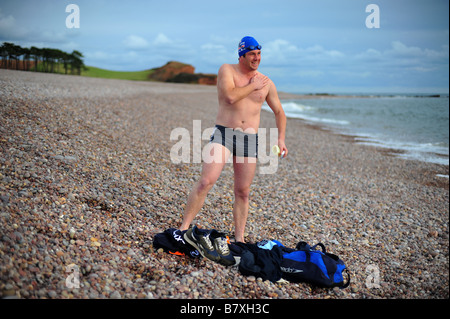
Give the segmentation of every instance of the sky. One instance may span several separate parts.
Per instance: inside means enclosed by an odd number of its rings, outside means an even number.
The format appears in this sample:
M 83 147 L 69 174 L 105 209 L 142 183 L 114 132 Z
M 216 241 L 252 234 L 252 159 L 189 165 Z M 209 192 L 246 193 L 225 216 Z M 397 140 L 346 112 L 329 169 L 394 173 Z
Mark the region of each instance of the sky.
M 111 70 L 134 71 L 155 68 L 173 60 L 192 64 L 198 73 L 216 73 L 223 63 L 238 63 L 237 48 L 240 38 L 253 35 L 262 46 L 262 58 L 259 70 L 271 78 L 279 90 L 296 93 L 449 93 L 449 0 L 439 0 L 229 0 L 225 1 L 197 0 L 148 1 L 126 0 L 0 0 L 0 42 L 12 42 L 27 48 L 32 46 L 56 48 L 69 52 L 77 50 L 84 54 L 84 64 Z M 79 7 L 79 27 L 68 28 L 67 17 L 75 12 L 65 9 L 71 3 Z M 366 8 L 372 4 L 377 5 L 377 9 Z

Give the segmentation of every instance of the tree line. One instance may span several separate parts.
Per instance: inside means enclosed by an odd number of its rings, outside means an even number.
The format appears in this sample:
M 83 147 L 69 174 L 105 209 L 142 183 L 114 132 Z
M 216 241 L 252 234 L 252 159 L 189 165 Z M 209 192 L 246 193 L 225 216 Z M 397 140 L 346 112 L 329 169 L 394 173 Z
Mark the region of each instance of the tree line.
M 8 69 L 12 69 L 30 71 L 56 73 L 61 73 L 61 65 L 65 74 L 75 74 L 80 75 L 82 69 L 86 69 L 83 60 L 82 61 L 83 55 L 78 51 L 74 50 L 71 54 L 58 49 L 48 48 L 37 48 L 33 46 L 30 48 L 25 48 L 5 41 L 0 48 L 1 64 L 1 68 Z M 20 61 L 23 64 L 20 66 Z

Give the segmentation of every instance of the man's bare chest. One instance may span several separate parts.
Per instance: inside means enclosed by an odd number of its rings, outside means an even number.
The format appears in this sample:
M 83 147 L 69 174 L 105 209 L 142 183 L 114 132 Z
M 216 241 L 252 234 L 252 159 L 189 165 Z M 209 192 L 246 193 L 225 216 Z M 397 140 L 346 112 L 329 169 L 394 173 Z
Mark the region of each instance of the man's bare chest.
M 249 94 L 244 100 L 246 100 L 254 103 L 259 105 L 260 107 L 265 100 L 267 96 L 269 89 L 267 85 L 266 87 L 260 90 L 256 90 Z M 251 81 L 246 78 L 242 78 L 236 77 L 235 76 L 234 81 L 236 87 L 243 87 L 247 86 L 250 82 Z

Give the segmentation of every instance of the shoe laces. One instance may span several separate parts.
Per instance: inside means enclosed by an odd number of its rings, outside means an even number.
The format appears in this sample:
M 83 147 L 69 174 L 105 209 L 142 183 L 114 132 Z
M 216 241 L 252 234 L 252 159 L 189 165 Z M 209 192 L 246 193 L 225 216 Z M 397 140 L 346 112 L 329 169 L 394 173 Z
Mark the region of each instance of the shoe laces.
M 216 242 L 218 245 L 222 255 L 226 255 L 230 253 L 229 248 L 227 242 L 227 240 L 225 238 L 221 237 L 216 239 Z
M 214 248 L 209 237 L 209 234 L 205 236 L 203 236 L 203 241 L 206 245 L 208 249 L 212 251 L 213 249 L 214 251 Z

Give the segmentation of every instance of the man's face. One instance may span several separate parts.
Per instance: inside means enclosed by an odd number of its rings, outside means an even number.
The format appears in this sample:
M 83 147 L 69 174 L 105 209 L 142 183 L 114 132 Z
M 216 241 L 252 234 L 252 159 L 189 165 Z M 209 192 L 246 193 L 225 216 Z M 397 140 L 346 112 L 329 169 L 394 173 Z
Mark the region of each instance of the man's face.
M 244 59 L 244 64 L 252 70 L 257 70 L 259 66 L 261 59 L 261 50 L 253 50 L 248 52 L 244 55 L 246 56 L 241 58 Z

